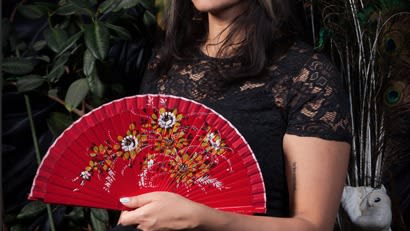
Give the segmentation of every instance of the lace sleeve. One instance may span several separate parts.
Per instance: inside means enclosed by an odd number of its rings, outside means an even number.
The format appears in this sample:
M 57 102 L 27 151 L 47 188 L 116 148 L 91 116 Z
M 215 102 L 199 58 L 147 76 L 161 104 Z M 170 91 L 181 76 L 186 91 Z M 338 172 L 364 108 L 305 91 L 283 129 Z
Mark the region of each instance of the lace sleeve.
M 157 74 L 157 68 L 159 61 L 159 55 L 158 55 L 156 50 L 154 50 L 151 57 L 149 61 L 140 85 L 139 92 L 141 94 L 156 93 L 155 90 L 155 77 Z
M 350 116 L 348 104 L 349 103 L 341 77 L 335 68 L 327 58 L 319 54 L 314 54 L 303 67 L 298 75 L 294 76 L 290 82 L 288 99 L 288 122 L 287 133 L 302 136 L 311 136 L 331 140 L 343 141 L 351 143 L 351 135 Z

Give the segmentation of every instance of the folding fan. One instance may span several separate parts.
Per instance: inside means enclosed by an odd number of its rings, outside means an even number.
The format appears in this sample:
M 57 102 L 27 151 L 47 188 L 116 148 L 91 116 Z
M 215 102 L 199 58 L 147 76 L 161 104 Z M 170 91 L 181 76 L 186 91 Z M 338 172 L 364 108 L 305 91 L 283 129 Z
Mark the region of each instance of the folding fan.
M 126 208 L 119 203 L 119 198 L 155 191 L 167 191 L 177 193 L 191 200 L 222 210 L 248 214 L 265 212 L 265 188 L 258 164 L 251 149 L 239 132 L 223 117 L 208 107 L 188 99 L 166 95 L 138 95 L 117 100 L 101 106 L 82 117 L 63 132 L 49 149 L 38 170 L 34 180 L 29 198 L 33 200 L 40 199 L 47 203 L 63 204 L 121 210 Z

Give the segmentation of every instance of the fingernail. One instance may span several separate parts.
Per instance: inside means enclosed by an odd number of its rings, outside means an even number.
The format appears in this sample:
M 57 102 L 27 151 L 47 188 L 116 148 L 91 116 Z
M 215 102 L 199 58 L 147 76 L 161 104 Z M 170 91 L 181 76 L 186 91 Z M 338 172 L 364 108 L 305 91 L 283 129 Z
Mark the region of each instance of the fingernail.
M 126 203 L 130 202 L 130 199 L 127 197 L 122 197 L 124 198 L 120 198 L 120 202 L 122 203 Z

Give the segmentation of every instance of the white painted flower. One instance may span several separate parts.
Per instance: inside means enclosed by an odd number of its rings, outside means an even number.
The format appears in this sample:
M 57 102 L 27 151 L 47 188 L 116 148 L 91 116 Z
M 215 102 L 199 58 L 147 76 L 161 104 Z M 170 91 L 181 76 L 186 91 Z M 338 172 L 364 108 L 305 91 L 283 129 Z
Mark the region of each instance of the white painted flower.
M 171 128 L 176 122 L 176 117 L 173 113 L 169 112 L 165 112 L 161 114 L 158 120 L 158 125 L 162 128 L 166 128 L 164 129 Z
M 216 150 L 220 149 L 221 141 L 218 136 L 217 138 L 216 135 L 212 132 L 207 134 L 207 139 L 212 147 L 213 148 Z
M 82 171 L 80 175 L 82 178 L 82 179 L 87 180 L 89 180 L 91 176 L 91 173 L 87 171 Z
M 131 151 L 136 149 L 138 145 L 138 141 L 136 137 L 132 135 L 127 135 L 129 136 L 124 137 L 121 142 L 121 147 L 123 151 L 128 152 L 126 151 Z

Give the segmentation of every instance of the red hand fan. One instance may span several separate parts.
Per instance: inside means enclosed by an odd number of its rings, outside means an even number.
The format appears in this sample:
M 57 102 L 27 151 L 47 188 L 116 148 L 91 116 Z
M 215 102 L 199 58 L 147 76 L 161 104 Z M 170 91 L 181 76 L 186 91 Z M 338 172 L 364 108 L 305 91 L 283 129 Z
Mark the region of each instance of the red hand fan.
M 222 210 L 248 214 L 265 212 L 266 208 L 265 190 L 262 176 L 254 155 L 248 144 L 235 128 L 223 117 L 208 107 L 188 99 L 165 95 L 141 95 L 119 99 L 101 106 L 81 118 L 64 131 L 49 149 L 38 170 L 33 183 L 29 199 L 39 199 L 49 203 L 94 207 L 120 210 L 125 208 L 119 203 L 119 198 L 155 191 L 167 191 L 177 193 L 191 200 Z

